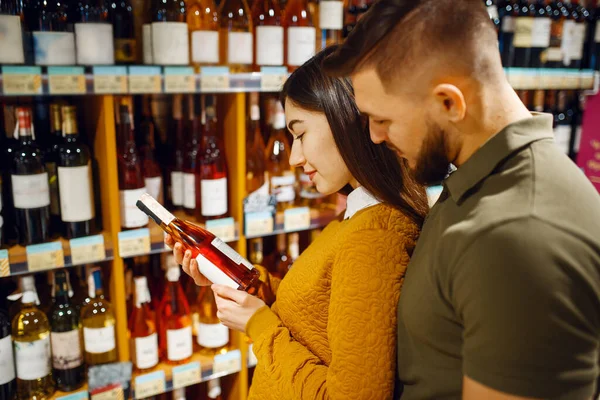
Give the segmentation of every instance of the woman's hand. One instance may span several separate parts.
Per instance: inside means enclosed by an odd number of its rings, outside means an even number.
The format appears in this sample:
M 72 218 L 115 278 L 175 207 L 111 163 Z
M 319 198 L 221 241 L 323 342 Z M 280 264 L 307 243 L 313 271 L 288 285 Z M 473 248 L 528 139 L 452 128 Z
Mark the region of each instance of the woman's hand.
M 229 287 L 215 284 L 211 286 L 215 294 L 216 304 L 218 309 L 217 316 L 222 323 L 229 328 L 240 331 L 245 333 L 246 326 L 251 317 L 261 308 L 265 306 L 265 303 L 257 297 L 251 295 L 244 291 L 233 289 Z
M 176 243 L 171 236 L 167 234 L 164 241 L 167 246 L 173 249 L 173 254 L 176 262 L 181 265 L 185 273 L 186 273 L 193 278 L 196 285 L 201 286 L 206 286 L 211 285 L 211 282 L 199 272 L 197 261 L 192 259 L 191 250 L 184 251 L 182 243 Z

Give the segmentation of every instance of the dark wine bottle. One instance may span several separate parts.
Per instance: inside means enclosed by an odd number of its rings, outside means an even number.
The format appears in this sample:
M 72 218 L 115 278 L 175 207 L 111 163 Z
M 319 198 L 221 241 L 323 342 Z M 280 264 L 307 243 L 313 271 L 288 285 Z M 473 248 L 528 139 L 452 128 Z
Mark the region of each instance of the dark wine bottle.
M 132 63 L 137 60 L 136 43 L 134 28 L 134 19 L 132 6 L 130 0 L 111 0 L 109 10 L 109 14 L 110 20 L 113 25 L 114 35 L 115 61 L 118 63 Z
M 544 67 L 549 68 L 561 68 L 563 59 L 562 54 L 562 46 L 564 22 L 568 14 L 568 12 L 562 1 L 552 1 L 548 7 L 547 5 L 547 12 L 551 19 L 550 37 L 550 41 L 548 49 L 542 53 L 541 57 L 544 62 Z
M 114 64 L 113 27 L 109 20 L 107 5 L 103 0 L 77 0 L 73 16 L 73 20 L 76 38 L 77 63 L 83 65 L 101 65 Z
M 513 43 L 515 30 L 516 16 L 518 12 L 517 2 L 514 0 L 507 0 L 503 6 L 499 8 L 500 23 L 499 40 L 499 48 L 503 66 L 507 68 L 512 66 L 514 59 L 514 48 Z
M 75 37 L 72 31 L 72 26 L 69 22 L 69 11 L 68 7 L 72 3 L 59 0 L 35 0 L 25 3 L 25 20 L 33 39 L 33 46 L 34 60 L 36 65 L 74 65 L 76 60 L 75 45 Z
M 44 157 L 45 166 L 48 173 L 49 182 L 50 198 L 51 202 L 50 207 L 51 220 L 50 231 L 64 233 L 64 227 L 61 219 L 60 210 L 60 201 L 57 166 L 58 160 L 58 148 L 63 140 L 62 125 L 61 104 L 55 103 L 50 104 L 50 130 L 45 148 Z
M 0 35 L 0 64 L 21 64 L 25 63 L 25 57 L 23 36 L 22 29 L 22 19 L 21 17 L 23 12 L 22 1 L 18 0 L 4 0 L 0 2 L 0 27 L 2 27 L 2 35 Z
M 7 293 L 6 294 L 3 289 L 0 293 L 0 400 L 9 400 L 13 399 L 16 388 L 16 378 L 14 361 L 13 346 L 11 338 L 11 322 L 9 317 L 8 308 L 5 297 Z
M 531 62 L 531 52 L 533 40 L 533 33 L 535 10 L 535 0 L 519 0 L 518 7 L 518 15 L 515 22 L 515 33 L 513 41 L 514 49 L 515 52 L 513 66 L 515 67 L 528 68 Z
M 545 66 L 547 60 L 541 55 L 550 47 L 551 29 L 552 21 L 550 17 L 550 10 L 548 6 L 549 0 L 538 0 L 534 3 L 535 15 L 532 30 L 531 52 L 530 65 L 531 68 L 540 68 Z
M 583 67 L 587 69 L 600 70 L 600 2 L 594 10 L 589 10 L 590 16 L 588 20 L 588 24 L 584 65 Z
M 563 32 L 562 53 L 563 57 L 563 67 L 567 68 L 580 69 L 582 65 L 584 44 L 586 33 L 586 21 L 589 17 L 589 12 L 581 5 L 579 0 L 564 0 L 569 14 L 567 19 L 564 23 Z

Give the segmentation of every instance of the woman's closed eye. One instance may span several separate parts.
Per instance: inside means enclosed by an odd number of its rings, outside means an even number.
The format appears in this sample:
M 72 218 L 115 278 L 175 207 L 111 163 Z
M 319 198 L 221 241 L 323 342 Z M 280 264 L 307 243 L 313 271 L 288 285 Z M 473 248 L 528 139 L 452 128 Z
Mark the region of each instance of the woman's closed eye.
M 302 143 L 303 138 L 305 134 L 306 133 L 301 133 L 303 134 L 300 134 L 294 137 L 294 140 L 300 140 Z

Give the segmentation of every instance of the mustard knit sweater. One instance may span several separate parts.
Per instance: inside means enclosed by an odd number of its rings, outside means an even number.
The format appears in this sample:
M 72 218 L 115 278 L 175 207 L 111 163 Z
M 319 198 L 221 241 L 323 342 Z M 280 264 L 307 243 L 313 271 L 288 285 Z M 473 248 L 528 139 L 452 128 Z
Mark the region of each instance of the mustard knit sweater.
M 393 397 L 396 361 L 396 309 L 406 268 L 419 232 L 418 227 L 407 217 L 393 208 L 380 204 L 361 210 L 348 220 L 332 222 L 302 254 L 282 282 L 267 276 L 276 297 L 275 303 L 256 312 L 247 324 L 246 332 L 254 342 L 253 350 L 258 360 L 250 390 L 249 400 L 318 399 L 387 399 Z

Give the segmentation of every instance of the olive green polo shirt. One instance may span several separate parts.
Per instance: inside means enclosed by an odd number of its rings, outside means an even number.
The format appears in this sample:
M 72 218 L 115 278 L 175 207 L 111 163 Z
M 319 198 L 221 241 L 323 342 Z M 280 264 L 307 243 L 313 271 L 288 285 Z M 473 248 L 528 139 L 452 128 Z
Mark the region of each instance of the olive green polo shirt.
M 489 140 L 469 159 L 445 180 L 443 193 L 427 218 L 407 272 L 398 309 L 398 377 L 403 386 L 402 400 L 421 399 L 457 399 L 461 398 L 463 374 L 490 388 L 515 395 L 544 398 L 583 399 L 592 397 L 599 372 L 600 347 L 600 196 L 577 166 L 562 153 L 553 141 L 552 117 L 545 113 L 510 125 Z

